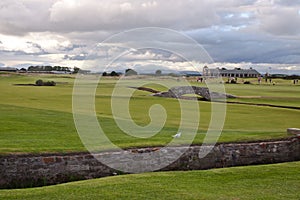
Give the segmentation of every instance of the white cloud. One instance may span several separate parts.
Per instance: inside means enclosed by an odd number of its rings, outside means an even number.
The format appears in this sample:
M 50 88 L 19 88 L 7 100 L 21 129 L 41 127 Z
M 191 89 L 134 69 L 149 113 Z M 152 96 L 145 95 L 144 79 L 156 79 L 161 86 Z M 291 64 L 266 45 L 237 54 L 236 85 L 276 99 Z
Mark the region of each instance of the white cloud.
M 66 38 L 60 35 L 59 35 L 48 33 L 42 32 L 44 33 L 30 33 L 23 37 L 13 36 L 0 34 L 1 42 L 0 46 L 1 50 L 10 51 L 22 51 L 26 53 L 37 53 L 42 52 L 40 53 L 46 52 L 51 53 L 58 52 L 59 49 L 64 48 L 70 47 L 72 45 L 70 41 Z
M 109 30 L 117 30 L 148 26 L 157 26 L 172 27 L 182 29 L 208 26 L 216 22 L 218 19 L 211 2 L 207 0 L 203 1 L 186 1 L 176 0 L 172 1 L 172 7 L 168 1 L 132 1 L 128 2 L 123 0 L 101 1 L 91 0 L 79 0 L 75 1 L 67 0 L 60 0 L 53 4 L 50 10 L 50 21 L 59 29 L 66 31 Z
M 171 1 L 157 0 L 113 0 L 109 1 L 99 0 L 46 0 L 42 1 L 34 0 L 19 1 L 13 0 L 0 0 L 0 55 L 6 65 L 22 62 L 29 63 L 48 63 L 78 64 L 89 52 L 91 47 L 97 43 L 101 42 L 116 33 L 133 28 L 154 26 L 174 29 L 183 33 L 187 33 L 204 46 L 217 62 L 234 63 L 242 62 L 257 63 L 278 63 L 298 66 L 300 62 L 300 43 L 299 39 L 300 31 L 300 0 L 230 0 L 226 1 L 220 0 L 175 0 Z M 123 60 L 140 62 L 157 61 L 155 64 L 173 61 L 180 66 L 183 62 L 177 56 L 164 54 L 152 51 L 146 51 L 126 56 Z M 122 44 L 107 44 L 107 47 L 97 54 L 100 59 L 123 51 Z M 173 41 L 170 45 L 174 45 L 192 55 L 194 53 L 182 43 Z M 140 42 L 146 44 L 160 42 L 152 40 L 151 34 L 146 34 Z M 163 41 L 172 40 L 168 35 L 162 35 Z M 128 42 L 138 36 L 132 34 L 132 38 L 128 38 Z M 292 70 L 295 68 L 284 68 Z
M 261 18 L 260 23 L 261 21 L 261 29 L 270 33 L 270 34 L 283 35 L 300 35 L 300 16 L 298 12 L 299 12 L 299 4 L 298 6 L 292 7 L 283 7 L 275 6 L 271 7 L 263 8 L 259 10 L 259 17 Z

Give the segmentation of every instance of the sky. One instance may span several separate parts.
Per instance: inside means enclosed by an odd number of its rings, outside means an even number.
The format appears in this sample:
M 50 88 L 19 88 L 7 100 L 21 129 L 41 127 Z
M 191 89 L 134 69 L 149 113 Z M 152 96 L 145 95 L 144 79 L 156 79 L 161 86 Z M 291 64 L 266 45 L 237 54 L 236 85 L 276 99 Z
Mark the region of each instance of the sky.
M 0 0 L 0 66 L 15 67 L 27 67 L 31 65 L 58 65 L 71 67 L 75 66 L 95 70 L 123 70 L 127 68 L 134 68 L 143 71 L 158 69 L 165 71 L 169 69 L 181 71 L 201 68 L 205 65 L 212 67 L 224 67 L 231 68 L 238 67 L 247 68 L 252 67 L 263 73 L 267 72 L 274 73 L 300 74 L 300 0 L 179 0 L 168 1 L 164 0 L 105 0 L 18 0 Z M 98 62 L 98 67 L 89 66 L 87 60 L 94 58 L 108 60 L 117 55 L 121 55 L 110 67 L 105 69 Z M 209 62 L 201 57 L 196 50 L 187 46 L 186 42 L 193 40 L 200 44 L 213 61 Z M 145 27 L 156 27 L 161 30 L 160 35 L 161 39 L 155 35 L 155 31 L 149 34 L 129 30 L 141 29 Z M 147 47 L 150 43 L 158 45 L 164 43 L 164 47 L 171 47 L 164 49 L 147 48 L 141 49 L 129 48 L 133 41 L 141 47 Z M 101 48 L 95 55 L 92 51 L 97 44 L 101 44 Z M 173 31 L 192 40 L 182 39 L 171 33 Z M 188 56 L 183 57 L 177 52 L 172 51 L 173 47 Z M 122 39 L 118 38 L 124 32 Z

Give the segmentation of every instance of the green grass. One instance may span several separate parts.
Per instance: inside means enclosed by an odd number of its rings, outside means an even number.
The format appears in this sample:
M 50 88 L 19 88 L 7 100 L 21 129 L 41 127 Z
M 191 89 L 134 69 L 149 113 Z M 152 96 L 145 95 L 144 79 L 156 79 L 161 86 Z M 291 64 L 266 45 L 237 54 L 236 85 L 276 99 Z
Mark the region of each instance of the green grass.
M 53 199 L 62 199 L 66 200 L 71 199 L 163 199 L 194 199 L 201 200 L 230 199 L 234 200 L 261 199 L 300 199 L 300 175 L 299 170 L 300 166 L 300 162 L 288 163 L 269 165 L 238 167 L 219 169 L 215 169 L 203 171 L 169 172 L 159 172 L 140 174 L 126 175 L 90 180 L 74 182 L 59 185 L 25 189 L 0 190 L 0 199 L 20 199 L 24 200 L 28 199 L 32 200 Z
M 75 182 L 53 186 L 36 188 L 5 190 L 0 190 L 0 199 L 120 199 L 259 199 L 300 199 L 300 172 L 300 162 L 279 164 L 230 168 L 201 171 L 177 172 L 160 172 L 119 176 Z M 0 154 L 13 153 L 69 152 L 86 151 L 75 129 L 72 112 L 72 93 L 74 77 L 59 75 L 27 75 L 1 74 L 0 79 Z M 167 144 L 176 132 L 180 121 L 179 102 L 175 99 L 170 99 L 153 97 L 143 91 L 135 91 L 130 102 L 130 113 L 136 123 L 143 126 L 149 123 L 148 109 L 154 104 L 163 105 L 167 112 L 168 118 L 163 129 L 153 137 L 145 139 L 132 137 L 124 134 L 116 124 L 112 116 L 111 105 L 111 94 L 117 80 L 108 78 L 103 80 L 97 90 L 95 101 L 97 117 L 107 136 L 112 142 L 123 148 L 134 147 L 159 146 Z M 280 108 L 262 107 L 251 105 L 228 104 L 225 124 L 219 142 L 231 142 L 270 139 L 286 137 L 286 128 L 300 126 L 300 110 Z M 276 80 L 276 85 L 263 84 L 259 85 L 227 84 L 226 92 L 238 96 L 261 96 L 264 98 L 235 99 L 232 101 L 300 107 L 300 87 L 292 85 L 290 81 Z M 200 144 L 204 137 L 210 121 L 211 113 L 210 102 L 199 102 L 200 118 L 198 133 L 193 143 Z M 56 87 L 15 86 L 12 84 L 33 83 L 39 79 L 59 82 Z M 147 86 L 159 90 L 166 90 L 161 86 L 153 84 Z M 205 85 L 193 82 L 192 84 L 203 86 Z M 125 85 L 130 86 L 130 79 Z
M 64 152 L 85 151 L 75 128 L 72 113 L 72 94 L 74 77 L 62 75 L 8 75 L 0 76 L 0 89 L 1 93 L 0 104 L 0 153 L 23 152 Z M 169 142 L 177 131 L 181 116 L 179 102 L 175 99 L 160 98 L 150 96 L 148 92 L 142 91 L 135 91 L 130 102 L 130 114 L 136 123 L 142 126 L 149 124 L 149 108 L 154 104 L 163 105 L 167 112 L 168 119 L 163 129 L 153 137 L 145 139 L 132 137 L 124 134 L 116 124 L 112 116 L 111 105 L 111 95 L 117 79 L 106 78 L 102 81 L 97 90 L 95 101 L 97 116 L 100 124 L 111 141 L 122 148 L 153 146 L 162 146 Z M 286 137 L 286 129 L 290 127 L 298 127 L 300 123 L 300 110 L 242 105 L 228 104 L 225 124 L 219 142 L 231 142 L 269 139 Z M 266 84 L 260 85 L 226 84 L 226 91 L 236 96 L 264 96 L 281 98 L 266 98 L 256 100 L 261 102 L 279 105 L 289 105 L 300 106 L 298 102 L 300 87 L 292 85 L 289 81 L 283 81 L 272 87 Z M 202 142 L 208 127 L 211 116 L 210 102 L 199 102 L 200 118 L 198 133 L 193 143 L 198 145 Z M 38 79 L 58 82 L 57 87 L 14 86 L 14 84 L 34 83 Z M 165 90 L 165 88 L 156 84 L 147 86 L 159 90 Z M 255 99 L 236 99 L 236 101 L 242 101 L 255 102 Z M 123 87 L 132 86 L 129 79 Z M 196 85 L 204 85 L 198 83 L 192 82 Z
M 286 84 L 276 85 L 275 86 L 266 84 L 262 85 L 259 85 L 229 84 L 226 85 L 226 92 L 234 95 L 243 97 L 244 96 L 249 96 L 252 98 L 245 98 L 229 99 L 229 101 L 238 102 L 243 102 L 261 104 L 268 104 L 280 106 L 287 106 L 300 107 L 300 95 L 299 90 L 300 92 L 300 86 L 288 84 L 290 80 L 283 82 Z
M 75 127 L 72 118 L 72 114 L 67 112 L 62 112 L 50 110 L 29 108 L 14 106 L 0 105 L 0 122 L 1 127 L 0 142 L 1 144 L 0 153 L 18 152 L 57 152 L 80 151 L 86 151 L 82 144 L 76 133 Z

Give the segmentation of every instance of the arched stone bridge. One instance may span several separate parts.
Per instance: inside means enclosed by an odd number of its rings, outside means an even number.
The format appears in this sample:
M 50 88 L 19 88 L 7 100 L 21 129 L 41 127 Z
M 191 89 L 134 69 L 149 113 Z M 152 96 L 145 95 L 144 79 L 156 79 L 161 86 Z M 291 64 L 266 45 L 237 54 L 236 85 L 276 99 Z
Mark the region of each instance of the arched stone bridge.
M 234 96 L 229 94 L 225 94 L 216 92 L 210 92 L 208 88 L 206 87 L 188 86 L 176 86 L 178 87 L 173 87 L 168 90 L 167 92 L 163 92 L 155 93 L 154 96 L 164 97 L 175 98 L 183 98 L 183 95 L 188 94 L 196 94 L 202 97 L 206 100 L 210 101 L 213 99 L 235 98 L 237 98 Z

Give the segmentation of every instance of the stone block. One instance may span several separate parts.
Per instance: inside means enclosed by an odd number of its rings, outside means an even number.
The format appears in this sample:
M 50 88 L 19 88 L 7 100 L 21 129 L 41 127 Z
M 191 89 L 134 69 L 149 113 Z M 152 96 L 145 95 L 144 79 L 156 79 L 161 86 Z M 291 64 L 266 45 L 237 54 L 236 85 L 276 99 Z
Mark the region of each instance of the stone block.
M 55 162 L 55 161 L 54 157 L 44 157 L 43 160 L 44 164 L 49 164 Z
M 297 135 L 295 136 L 300 137 L 300 129 L 298 128 L 288 128 L 287 130 L 287 134 L 292 135 Z

